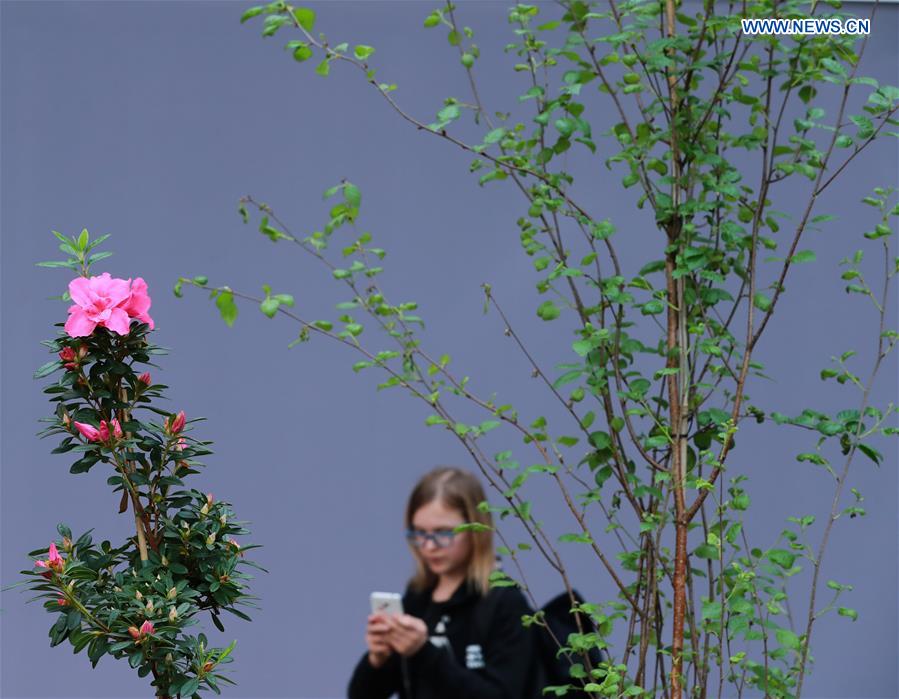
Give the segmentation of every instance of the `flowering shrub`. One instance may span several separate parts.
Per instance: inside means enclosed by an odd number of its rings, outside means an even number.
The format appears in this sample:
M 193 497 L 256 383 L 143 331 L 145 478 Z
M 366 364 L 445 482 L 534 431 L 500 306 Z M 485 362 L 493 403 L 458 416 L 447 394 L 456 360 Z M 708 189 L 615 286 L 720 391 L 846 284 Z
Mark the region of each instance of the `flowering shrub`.
M 107 483 L 121 495 L 119 513 L 131 510 L 135 524 L 134 535 L 117 548 L 108 541 L 94 543 L 89 530 L 76 539 L 64 523 L 57 526 L 61 540 L 28 555 L 38 557 L 24 581 L 56 618 L 50 630 L 51 647 L 68 640 L 76 653 L 85 649 L 93 667 L 105 655 L 126 659 L 141 677 L 151 676 L 157 697 L 191 697 L 208 688 L 220 694 L 219 683 L 234 683 L 222 674 L 221 666 L 230 662 L 235 641 L 225 648 L 210 648 L 206 635 L 184 633 L 206 611 L 217 628 L 223 631 L 222 610 L 247 620 L 251 619 L 237 605 L 252 606 L 241 565 L 260 567 L 243 557 L 252 546 L 241 547 L 232 537 L 249 533 L 233 516 L 229 503 L 185 486 L 184 479 L 199 472 L 197 457 L 209 454 L 208 442 L 192 437 L 190 423 L 183 409 L 174 415 L 153 405 L 167 386 L 153 383 L 151 374 L 138 366 L 151 364 L 151 356 L 164 353 L 147 339 L 155 324 L 149 314 L 151 301 L 145 281 L 90 275 L 90 264 L 109 255 L 89 252 L 106 237 L 92 241 L 86 231 L 71 240 L 55 232 L 70 259 L 41 265 L 76 269 L 81 275 L 68 284 L 69 316 L 57 338 L 43 343 L 57 356 L 35 372 L 36 379 L 59 373 L 57 381 L 44 389 L 56 409 L 40 436 L 62 436 L 53 452 L 76 455 L 69 472 L 83 474 L 100 463 L 111 471 Z

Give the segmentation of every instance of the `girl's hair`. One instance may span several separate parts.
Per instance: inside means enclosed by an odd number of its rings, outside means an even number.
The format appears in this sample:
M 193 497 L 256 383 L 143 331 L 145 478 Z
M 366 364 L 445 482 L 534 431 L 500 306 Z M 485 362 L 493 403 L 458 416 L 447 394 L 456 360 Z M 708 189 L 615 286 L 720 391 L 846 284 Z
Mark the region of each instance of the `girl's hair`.
M 413 528 L 412 519 L 418 509 L 436 500 L 446 507 L 457 510 L 463 517 L 466 523 L 475 522 L 492 527 L 492 518 L 489 512 L 483 512 L 478 509 L 478 504 L 486 499 L 482 485 L 472 472 L 456 467 L 442 466 L 434 469 L 424 475 L 415 486 L 409 498 L 405 514 L 405 525 L 407 529 Z M 489 577 L 494 568 L 495 558 L 492 533 L 492 529 L 483 531 L 467 530 L 465 534 L 473 544 L 465 584 L 485 597 L 490 588 Z M 417 568 L 409 583 L 411 588 L 419 592 L 429 589 L 437 583 L 437 577 L 426 565 L 415 547 L 409 542 Z

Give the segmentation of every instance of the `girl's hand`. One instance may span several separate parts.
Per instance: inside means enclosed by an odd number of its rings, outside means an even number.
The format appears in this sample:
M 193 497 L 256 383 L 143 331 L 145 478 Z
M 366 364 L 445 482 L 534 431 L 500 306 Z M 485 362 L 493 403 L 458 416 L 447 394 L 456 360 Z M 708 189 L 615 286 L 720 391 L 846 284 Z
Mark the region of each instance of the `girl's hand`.
M 381 667 L 387 660 L 393 651 L 388 642 L 388 634 L 390 630 L 390 626 L 387 622 L 387 616 L 380 614 L 372 614 L 368 616 L 365 639 L 369 652 L 368 658 L 371 665 L 376 668 Z
M 395 616 L 391 615 L 385 619 L 390 629 L 387 636 L 390 647 L 401 655 L 406 656 L 412 656 L 424 646 L 428 639 L 427 627 L 424 621 L 416 617 L 405 614 Z

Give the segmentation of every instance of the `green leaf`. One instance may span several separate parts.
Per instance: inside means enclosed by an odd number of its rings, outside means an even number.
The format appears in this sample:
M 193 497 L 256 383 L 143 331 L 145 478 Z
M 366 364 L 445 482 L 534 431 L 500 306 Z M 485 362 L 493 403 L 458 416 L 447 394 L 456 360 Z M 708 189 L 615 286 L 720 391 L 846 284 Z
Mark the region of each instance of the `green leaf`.
M 242 24 L 254 17 L 260 14 L 264 11 L 264 6 L 256 6 L 250 8 L 245 11 L 241 17 L 240 22 Z
M 294 8 L 293 13 L 299 25 L 309 32 L 313 31 L 315 21 L 316 17 L 316 13 L 310 8 Z
M 702 619 L 705 620 L 709 619 L 711 620 L 720 619 L 722 611 L 722 606 L 720 602 L 714 601 L 716 602 L 703 602 L 702 607 Z
M 328 76 L 329 72 L 330 64 L 329 60 L 326 58 L 320 62 L 316 68 L 315 72 L 319 75 L 324 77 Z
M 199 678 L 191 678 L 181 685 L 180 689 L 178 691 L 179 695 L 186 697 L 190 697 L 197 692 L 199 685 Z
M 761 293 L 756 293 L 753 298 L 753 302 L 754 306 L 764 312 L 769 310 L 771 306 L 771 302 L 769 298 L 765 295 Z
M 273 318 L 277 312 L 280 305 L 279 301 L 273 298 L 265 298 L 260 305 L 260 309 L 268 318 Z
M 558 541 L 563 542 L 588 543 L 592 543 L 590 536 L 584 533 L 580 534 L 572 533 L 567 533 L 559 536 Z
M 495 143 L 502 139 L 506 131 L 506 129 L 502 127 L 494 129 L 487 134 L 484 139 L 484 142 L 490 144 Z
M 814 251 L 808 250 L 804 250 L 798 252 L 789 259 L 793 263 L 799 263 L 806 262 L 815 261 L 816 257 Z
M 791 630 L 784 628 L 780 628 L 775 631 L 776 638 L 781 645 L 792 650 L 799 650 L 801 646 L 799 637 Z
M 796 558 L 796 555 L 788 551 L 781 549 L 771 549 L 766 554 L 769 560 L 781 567 L 781 568 L 788 569 L 792 567 Z
M 840 607 L 838 610 L 838 614 L 849 618 L 853 620 L 851 621 L 856 621 L 858 617 L 857 611 L 853 609 L 845 607 Z
M 215 302 L 221 317 L 228 326 L 232 327 L 236 319 L 238 312 L 237 307 L 233 299 L 233 295 L 231 291 L 223 291 L 218 294 Z
M 365 45 L 358 45 L 354 47 L 354 54 L 356 58 L 360 60 L 364 60 L 376 50 L 373 47 Z
M 559 309 L 555 305 L 553 301 L 546 301 L 538 307 L 537 312 L 538 316 L 545 321 L 550 321 L 559 317 L 560 313 Z
M 348 203 L 354 208 L 358 209 L 361 203 L 361 193 L 358 187 L 347 182 L 345 189 L 345 196 Z
M 306 44 L 302 42 L 298 42 L 293 51 L 293 58 L 299 62 L 303 62 L 314 56 L 313 50 Z

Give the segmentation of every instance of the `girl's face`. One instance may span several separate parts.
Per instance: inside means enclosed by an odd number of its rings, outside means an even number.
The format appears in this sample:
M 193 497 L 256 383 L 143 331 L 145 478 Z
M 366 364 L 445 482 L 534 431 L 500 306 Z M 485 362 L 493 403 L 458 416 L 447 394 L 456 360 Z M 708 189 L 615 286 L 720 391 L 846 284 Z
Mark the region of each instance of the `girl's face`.
M 454 535 L 452 543 L 445 547 L 439 549 L 431 537 L 426 539 L 418 546 L 418 552 L 427 567 L 438 576 L 465 574 L 472 552 L 472 546 L 468 532 L 461 532 Z M 449 531 L 465 522 L 463 515 L 457 510 L 448 507 L 436 500 L 418 508 L 412 518 L 412 529 L 432 534 Z

